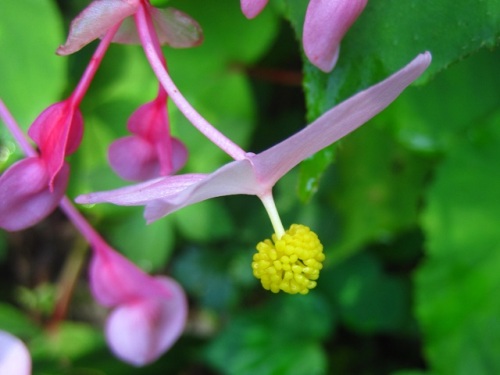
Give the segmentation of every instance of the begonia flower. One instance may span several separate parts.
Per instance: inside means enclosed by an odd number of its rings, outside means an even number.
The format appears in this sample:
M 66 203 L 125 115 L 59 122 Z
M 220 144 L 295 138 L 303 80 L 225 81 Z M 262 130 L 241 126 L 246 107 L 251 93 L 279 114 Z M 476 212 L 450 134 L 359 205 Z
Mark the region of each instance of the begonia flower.
M 10 333 L 0 330 L 0 374 L 11 375 L 27 375 L 31 374 L 31 357 L 28 350 L 22 341 Z
M 86 194 L 77 198 L 77 203 L 93 203 L 108 202 L 120 205 L 146 205 L 146 219 L 151 222 L 187 205 L 218 196 L 244 194 L 266 196 L 277 181 L 298 163 L 353 131 L 387 107 L 410 84 L 422 74 L 432 60 L 429 52 L 418 56 L 408 65 L 385 80 L 357 94 L 326 112 L 311 124 L 282 142 L 258 154 L 248 153 L 244 160 L 238 160 L 225 165 L 211 174 L 189 174 L 163 177 L 132 186 L 110 191 Z
M 334 68 L 338 58 L 341 40 L 351 26 L 356 20 L 362 12 L 367 4 L 367 0 L 310 0 L 306 13 L 304 22 L 302 40 L 305 54 L 311 63 L 323 71 L 328 72 Z
M 181 287 L 172 279 L 164 276 L 152 277 L 145 273 L 102 241 L 94 241 L 94 254 L 91 261 L 89 278 L 92 292 L 96 300 L 104 306 L 112 309 L 106 323 L 105 332 L 108 344 L 115 355 L 126 362 L 139 367 L 154 361 L 172 346 L 183 332 L 187 316 L 187 299 Z
M 122 43 L 138 43 L 139 41 L 134 25 L 128 17 L 134 15 L 141 6 L 145 7 L 153 19 L 154 28 L 162 45 L 166 44 L 176 48 L 185 48 L 199 45 L 203 39 L 201 29 L 197 22 L 186 14 L 173 8 L 159 9 L 154 7 L 146 0 L 94 0 L 72 21 L 69 34 L 65 44 L 60 46 L 56 52 L 60 55 L 67 55 L 76 52 L 92 41 L 105 35 L 109 29 L 118 24 L 123 23 L 113 39 L 113 42 Z
M 367 4 L 367 0 L 310 0 L 306 12 L 303 28 L 302 41 L 305 54 L 311 63 L 323 71 L 328 72 L 333 69 L 337 61 L 339 53 L 340 43 L 344 35 L 359 16 Z M 267 4 L 268 0 L 241 0 L 240 2 L 242 11 L 246 17 L 250 19 L 256 17 Z
M 69 175 L 69 166 L 64 160 L 65 156 L 76 149 L 81 139 L 83 121 L 80 113 L 68 100 L 55 104 L 46 109 L 34 122 L 28 131 L 39 148 L 39 154 L 33 151 L 28 158 L 18 161 L 0 176 L 0 227 L 10 231 L 22 230 L 35 224 L 47 216 L 56 208 L 64 194 L 67 186 Z
M 170 133 L 166 101 L 167 96 L 165 90 L 161 89 L 156 99 L 139 107 L 130 117 L 127 124 L 127 129 L 134 135 L 121 138 L 112 143 L 108 151 L 108 160 L 114 171 L 123 179 L 135 181 L 142 181 L 161 176 L 165 176 L 176 172 L 183 167 L 187 159 L 188 153 L 186 148 L 182 142 L 176 138 L 172 137 Z
M 91 193 L 77 197 L 76 202 L 85 204 L 106 202 L 122 205 L 145 205 L 145 220 L 152 222 L 185 206 L 215 197 L 240 194 L 255 195 L 260 198 L 268 212 L 276 234 L 276 241 L 280 241 L 285 234 L 290 234 L 291 229 L 285 233 L 272 197 L 272 188 L 281 177 L 303 160 L 348 134 L 372 118 L 395 100 L 404 89 L 421 75 L 431 62 L 431 54 L 427 52 L 418 56 L 406 66 L 383 81 L 357 94 L 329 110 L 308 126 L 282 142 L 258 154 L 246 153 L 244 157 L 227 164 L 210 174 L 188 174 L 159 178 L 136 185 L 110 191 Z M 170 96 L 179 94 L 178 89 L 174 89 L 165 72 L 160 70 L 159 61 L 151 53 L 149 57 L 156 72 Z M 190 111 L 184 107 L 187 103 L 176 99 L 188 115 Z M 268 289 L 277 291 L 276 286 L 264 285 Z M 305 229 L 297 232 L 303 237 Z M 315 255 L 320 247 L 319 245 L 313 251 Z M 307 293 L 308 290 L 301 289 L 299 293 Z M 307 238 L 314 239 L 307 234 Z M 225 139 L 220 144 L 226 143 Z
M 64 195 L 67 186 L 69 175 L 69 166 L 65 161 L 65 157 L 76 151 L 82 139 L 83 131 L 83 119 L 79 106 L 102 59 L 106 50 L 118 27 L 116 24 L 108 32 L 96 50 L 81 79 L 76 88 L 68 98 L 50 106 L 41 113 L 29 128 L 28 134 L 39 148 L 36 152 L 19 132 L 14 120 L 0 99 L 0 114 L 4 119 L 9 129 L 16 137 L 28 157 L 12 165 L 0 178 L 0 227 L 10 231 L 22 230 L 35 224 L 50 214 L 57 206 Z
M 267 4 L 269 0 L 241 0 L 240 3 L 243 14 L 248 18 L 251 19 L 257 16 L 264 8 Z

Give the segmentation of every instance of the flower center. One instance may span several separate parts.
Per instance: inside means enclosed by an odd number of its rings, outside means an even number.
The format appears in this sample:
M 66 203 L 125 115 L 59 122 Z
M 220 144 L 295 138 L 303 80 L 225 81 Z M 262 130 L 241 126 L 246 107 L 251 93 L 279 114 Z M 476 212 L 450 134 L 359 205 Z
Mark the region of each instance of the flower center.
M 267 239 L 257 244 L 257 253 L 254 255 L 252 265 L 254 276 L 261 280 L 261 283 L 264 289 L 277 293 L 281 290 L 287 293 L 294 294 L 298 293 L 306 294 L 317 285 L 316 281 L 319 277 L 319 272 L 322 268 L 322 262 L 325 258 L 323 251 L 323 247 L 316 234 L 304 225 L 294 224 L 279 238 L 274 233 L 271 240 Z

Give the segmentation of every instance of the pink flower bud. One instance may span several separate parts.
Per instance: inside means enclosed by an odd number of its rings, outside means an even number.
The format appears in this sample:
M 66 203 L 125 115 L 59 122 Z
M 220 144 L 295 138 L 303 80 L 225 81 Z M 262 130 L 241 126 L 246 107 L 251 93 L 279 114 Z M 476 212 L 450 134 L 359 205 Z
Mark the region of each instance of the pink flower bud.
M 340 42 L 347 31 L 362 12 L 367 3 L 367 0 L 310 0 L 306 13 L 303 30 L 303 41 L 304 51 L 310 62 L 325 72 L 331 71 L 337 62 L 339 51 Z
M 127 129 L 135 135 L 122 138 L 112 143 L 109 149 L 108 156 L 109 162 L 114 171 L 121 177 L 127 180 L 140 181 L 168 175 L 176 172 L 185 164 L 188 153 L 186 148 L 180 140 L 171 137 L 164 91 L 154 100 L 139 107 L 128 119 Z
M 171 298 L 148 298 L 135 300 L 122 304 L 113 310 L 108 319 L 106 326 L 106 338 L 111 349 L 120 359 L 137 366 L 141 366 L 153 362 L 172 346 L 181 334 L 184 328 L 187 315 L 187 301 L 182 289 L 174 280 L 164 277 L 159 277 L 154 280 L 160 282 L 171 294 Z
M 103 243 L 93 247 L 95 252 L 90 269 L 90 282 L 92 291 L 98 302 L 113 309 L 108 318 L 106 326 L 106 338 L 111 349 L 120 359 L 137 366 L 142 366 L 155 360 L 171 347 L 183 331 L 187 316 L 187 300 L 181 287 L 173 280 L 166 277 L 151 277 L 142 271 L 129 261 L 107 245 Z
M 41 113 L 28 130 L 28 134 L 35 142 L 39 148 L 40 154 L 40 158 L 46 162 L 51 188 L 55 178 L 64 163 L 64 158 L 75 151 L 80 144 L 83 133 L 83 118 L 79 109 L 74 106 L 71 100 L 66 100 L 50 106 Z

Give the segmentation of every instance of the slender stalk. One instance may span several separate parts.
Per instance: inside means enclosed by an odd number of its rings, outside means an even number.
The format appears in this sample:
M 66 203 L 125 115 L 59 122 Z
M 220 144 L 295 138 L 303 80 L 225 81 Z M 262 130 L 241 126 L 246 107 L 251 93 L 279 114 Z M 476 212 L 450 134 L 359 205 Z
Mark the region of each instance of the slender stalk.
M 7 108 L 4 103 L 0 97 L 0 118 L 2 118 L 9 131 L 13 136 L 15 140 L 19 145 L 24 154 L 30 157 L 35 157 L 39 155 L 31 145 Z
M 86 93 L 91 82 L 113 38 L 120 26 L 121 22 L 116 25 L 110 28 L 101 41 L 99 45 L 94 53 L 83 74 L 77 86 L 71 95 L 69 99 L 71 103 L 74 107 L 78 107 Z
M 66 262 L 65 263 L 58 281 L 58 288 L 57 301 L 50 321 L 48 324 L 49 328 L 54 328 L 63 320 L 67 313 L 73 292 L 86 259 L 87 247 L 84 240 L 80 239 L 73 248 Z
M 277 210 L 271 191 L 267 195 L 259 196 L 267 212 L 272 224 L 275 234 L 279 240 L 285 233 L 285 231 Z
M 155 46 L 159 45 L 149 14 L 144 4 L 141 4 L 135 15 L 135 19 L 139 36 L 147 58 L 152 68 L 158 79 L 167 92 L 169 96 L 186 118 L 203 134 L 211 141 L 234 159 L 237 160 L 242 160 L 246 158 L 246 152 L 215 128 L 194 109 L 180 92 L 170 77 L 163 64 L 161 55 Z

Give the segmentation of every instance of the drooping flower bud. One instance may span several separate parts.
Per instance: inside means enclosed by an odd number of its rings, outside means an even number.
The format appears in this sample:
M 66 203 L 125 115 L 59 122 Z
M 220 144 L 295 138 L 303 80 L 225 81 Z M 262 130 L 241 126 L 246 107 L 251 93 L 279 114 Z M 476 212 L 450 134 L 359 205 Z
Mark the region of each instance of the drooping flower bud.
M 161 92 L 156 99 L 139 107 L 130 117 L 127 124 L 127 128 L 134 135 L 121 138 L 112 143 L 108 152 L 109 163 L 115 172 L 124 179 L 134 181 L 141 181 L 167 175 L 174 173 L 184 166 L 189 152 L 181 141 L 171 136 L 169 126 L 166 102 L 166 96 L 165 92 Z

